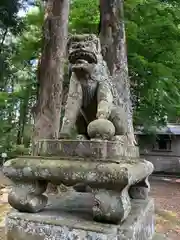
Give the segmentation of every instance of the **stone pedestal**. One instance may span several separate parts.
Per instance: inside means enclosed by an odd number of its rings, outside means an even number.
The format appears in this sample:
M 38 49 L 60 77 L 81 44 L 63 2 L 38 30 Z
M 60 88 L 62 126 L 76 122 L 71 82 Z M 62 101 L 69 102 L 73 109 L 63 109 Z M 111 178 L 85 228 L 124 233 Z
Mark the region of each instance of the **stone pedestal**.
M 33 214 L 31 213 L 21 213 L 14 210 L 8 214 L 6 227 L 7 235 L 7 240 L 84 240 L 150 240 L 153 238 L 154 230 L 154 203 L 152 199 L 142 200 L 132 200 L 132 208 L 131 212 L 127 218 L 123 223 L 118 225 L 98 223 L 93 221 L 91 212 L 92 204 L 92 198 L 90 194 L 71 193 L 67 196 L 62 196 L 58 199 L 51 199 L 51 202 L 43 212 Z
M 7 219 L 8 240 L 35 239 L 41 240 L 46 239 L 65 239 L 69 240 L 74 239 L 111 240 L 151 240 L 154 231 L 153 214 L 153 202 L 147 197 L 150 190 L 148 179 L 153 170 L 153 165 L 149 162 L 139 157 L 138 147 L 130 146 L 120 138 L 113 141 L 101 140 L 94 139 L 90 140 L 45 140 L 38 142 L 36 151 L 39 156 L 29 156 L 10 160 L 5 163 L 3 170 L 4 174 L 12 180 L 14 184 L 8 198 L 10 205 L 20 212 L 10 213 Z M 56 202 L 51 201 L 51 208 L 47 207 L 49 197 L 45 193 L 48 182 L 58 185 L 63 184 L 67 186 L 73 186 L 81 200 L 77 200 L 72 196 L 70 202 L 67 197 L 64 201 L 62 195 Z M 90 203 L 86 209 L 85 214 L 83 207 L 87 200 L 90 199 Z M 74 205 L 78 211 L 73 213 Z M 77 207 L 76 203 L 81 203 Z M 61 205 L 61 210 L 57 210 Z M 62 206 L 66 205 L 66 209 Z

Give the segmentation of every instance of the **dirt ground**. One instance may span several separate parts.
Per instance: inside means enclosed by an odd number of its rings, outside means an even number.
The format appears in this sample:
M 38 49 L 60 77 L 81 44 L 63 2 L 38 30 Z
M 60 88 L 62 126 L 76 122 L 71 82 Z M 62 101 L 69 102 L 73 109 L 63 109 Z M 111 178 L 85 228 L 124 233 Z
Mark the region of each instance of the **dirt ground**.
M 151 196 L 155 198 L 156 218 L 156 232 L 160 233 L 168 237 L 169 240 L 180 240 L 180 180 L 172 180 L 168 179 L 164 180 L 160 180 L 156 178 L 150 179 L 151 187 Z M 4 217 L 9 210 L 9 206 L 7 203 L 7 198 L 8 192 L 6 189 L 0 189 L 0 240 L 5 240 L 4 226 L 5 222 L 4 221 Z M 1 188 L 3 186 L 10 185 L 10 181 L 2 175 L 0 171 L 0 184 Z
M 156 220 L 156 230 L 158 233 L 162 233 L 166 236 L 167 236 L 169 240 L 179 240 L 180 238 L 180 181 L 177 179 L 171 179 L 173 180 L 168 179 L 164 180 L 165 181 L 155 179 L 157 180 L 151 180 L 151 195 L 155 198 Z

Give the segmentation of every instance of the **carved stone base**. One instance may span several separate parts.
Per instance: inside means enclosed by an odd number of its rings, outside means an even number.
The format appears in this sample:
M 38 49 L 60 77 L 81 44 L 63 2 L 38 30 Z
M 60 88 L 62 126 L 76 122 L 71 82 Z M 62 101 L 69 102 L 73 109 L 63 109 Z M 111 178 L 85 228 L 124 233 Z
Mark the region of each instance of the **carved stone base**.
M 154 203 L 152 199 L 142 200 L 132 200 L 132 209 L 127 219 L 119 225 L 98 223 L 93 221 L 91 216 L 92 203 L 91 194 L 80 194 L 74 193 L 71 195 L 62 197 L 51 202 L 46 210 L 40 213 L 30 214 L 13 211 L 8 214 L 6 224 L 7 240 L 22 240 L 26 239 L 31 240 L 37 240 L 54 239 L 58 240 L 62 239 L 67 240 L 88 240 L 90 239 L 97 240 L 149 240 L 153 239 L 154 231 Z
M 25 156 L 7 161 L 4 165 L 3 172 L 8 177 L 14 182 L 14 187 L 9 195 L 9 202 L 12 207 L 22 212 L 37 212 L 43 210 L 47 202 L 47 197 L 41 194 L 45 192 L 48 182 L 58 185 L 63 184 L 67 186 L 72 186 L 78 192 L 91 192 L 94 197 L 93 199 L 92 216 L 95 221 L 115 223 L 123 222 L 128 216 L 131 210 L 131 199 L 147 199 L 149 190 L 148 176 L 152 173 L 153 169 L 152 163 L 138 157 L 138 148 L 122 144 L 119 141 L 95 140 L 51 140 L 39 142 L 39 152 L 42 156 L 37 157 L 31 156 Z M 54 153 L 54 157 L 50 155 Z
M 18 210 L 22 212 L 29 212 L 33 213 L 41 211 L 46 205 L 48 200 L 46 196 L 42 194 L 46 191 L 47 183 L 46 183 L 42 181 L 28 181 L 30 182 L 23 181 L 25 182 L 19 181 L 15 181 L 11 191 L 8 196 L 8 201 L 11 206 Z
M 68 158 L 72 157 L 88 159 L 89 157 L 93 161 L 102 160 L 107 161 L 110 159 L 116 161 L 123 161 L 123 159 L 131 158 L 135 158 L 135 159 L 139 158 L 139 148 L 135 146 L 128 145 L 125 136 L 116 136 L 114 141 L 101 140 L 96 139 L 86 140 L 82 139 L 79 135 L 80 139 L 74 140 L 51 140 L 45 139 L 38 142 L 35 147 L 34 151 L 37 155 L 42 156 L 64 157 Z
M 131 186 L 129 190 L 129 194 L 132 199 L 147 199 L 148 195 L 150 191 L 150 185 L 148 179 L 148 177 L 146 177 L 146 178 L 139 182 Z
M 101 222 L 117 223 L 121 221 L 122 222 L 126 219 L 130 212 L 131 208 L 131 203 L 130 198 L 128 192 L 128 188 L 124 188 L 119 194 L 119 192 L 103 190 L 103 189 L 100 190 L 95 193 L 95 196 L 93 210 L 93 217 L 96 221 Z
M 45 191 L 47 186 L 47 182 L 51 182 L 59 185 L 62 183 L 68 186 L 75 186 L 79 192 L 89 192 L 94 192 L 94 197 L 93 216 L 96 221 L 103 221 L 117 223 L 126 219 L 130 211 L 131 207 L 130 196 L 137 199 L 141 198 L 133 193 L 133 188 L 140 188 L 137 184 L 147 187 L 146 178 L 153 172 L 153 167 L 151 163 L 144 160 L 132 161 L 125 163 L 116 163 L 109 161 L 98 161 L 94 162 L 82 160 L 81 159 L 77 160 L 71 159 L 68 160 L 62 159 L 43 158 L 25 157 L 23 159 L 19 158 L 10 160 L 4 164 L 3 173 L 15 183 L 11 193 L 9 195 L 9 202 L 11 206 L 20 211 L 27 212 L 37 212 L 43 209 L 46 205 L 48 198 L 42 195 Z M 81 184 L 81 188 L 78 190 L 78 184 Z M 82 188 L 84 183 L 84 191 Z

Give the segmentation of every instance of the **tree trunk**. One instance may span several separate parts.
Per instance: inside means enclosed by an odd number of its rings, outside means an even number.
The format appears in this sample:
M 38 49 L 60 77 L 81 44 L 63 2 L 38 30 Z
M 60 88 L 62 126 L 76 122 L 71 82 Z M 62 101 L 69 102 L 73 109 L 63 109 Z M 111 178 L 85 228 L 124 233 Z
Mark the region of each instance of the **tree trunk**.
M 20 105 L 20 112 L 18 126 L 17 141 L 17 145 L 21 144 L 25 143 L 24 142 L 23 138 L 25 125 L 27 120 L 28 108 L 29 99 L 31 92 L 31 86 L 28 86 L 25 91 L 25 94 L 24 99 L 21 100 Z
M 67 39 L 68 35 L 68 26 L 69 4 L 70 1 L 66 0 L 47 0 L 45 8 L 45 16 L 43 34 L 44 40 L 42 52 L 41 59 L 39 63 L 38 74 L 38 80 L 39 88 L 36 106 L 33 108 L 34 122 L 34 130 L 33 141 L 34 145 L 39 139 L 47 138 L 51 139 L 54 138 L 58 138 L 60 120 L 62 89 L 65 56 Z
M 100 23 L 101 21 L 100 36 L 103 56 L 105 61 L 106 61 L 111 75 L 112 75 L 119 93 L 119 97 L 123 102 L 124 105 L 127 112 L 128 129 L 128 133 L 129 139 L 131 143 L 135 143 L 133 124 L 132 110 L 132 106 L 130 96 L 130 87 L 128 73 L 128 68 L 126 47 L 125 26 L 124 21 L 124 17 L 123 0 L 109 0 L 111 1 L 100 0 Z

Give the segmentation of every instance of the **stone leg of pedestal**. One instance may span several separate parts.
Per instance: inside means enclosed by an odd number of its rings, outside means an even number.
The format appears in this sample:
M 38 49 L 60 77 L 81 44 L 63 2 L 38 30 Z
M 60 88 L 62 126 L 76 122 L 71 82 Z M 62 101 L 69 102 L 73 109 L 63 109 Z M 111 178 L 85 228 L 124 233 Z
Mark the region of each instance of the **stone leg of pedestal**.
M 109 222 L 113 223 L 122 222 L 126 219 L 129 214 L 131 210 L 131 203 L 130 198 L 128 192 L 128 187 L 125 187 L 121 192 L 109 190 L 101 189 L 96 192 L 95 193 L 94 197 L 93 216 L 94 220 L 98 221 L 99 222 Z
M 131 186 L 129 190 L 129 194 L 132 199 L 147 199 L 148 197 L 148 195 L 150 191 L 150 184 L 147 176 L 146 178 L 139 182 Z
M 46 196 L 42 194 L 46 191 L 47 183 L 44 181 L 14 181 L 14 184 L 11 191 L 8 196 L 8 201 L 11 206 L 18 210 L 22 212 L 38 212 L 42 210 L 46 205 L 48 200 Z
M 87 194 L 72 193 L 67 196 L 56 199 L 51 202 L 45 210 L 39 213 L 21 213 L 14 210 L 8 214 L 6 221 L 7 240 L 84 240 L 149 240 L 153 239 L 154 231 L 154 201 L 149 198 L 146 200 L 132 200 L 132 206 L 131 211 L 127 218 L 123 223 L 117 224 L 104 224 L 93 221 L 91 210 L 93 205 L 92 194 L 86 193 Z

